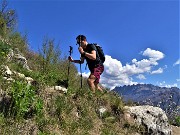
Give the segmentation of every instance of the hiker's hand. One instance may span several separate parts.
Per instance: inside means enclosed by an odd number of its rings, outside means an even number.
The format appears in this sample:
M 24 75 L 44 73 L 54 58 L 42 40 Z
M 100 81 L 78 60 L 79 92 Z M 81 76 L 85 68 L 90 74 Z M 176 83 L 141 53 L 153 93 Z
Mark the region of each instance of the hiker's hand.
M 84 51 L 82 47 L 77 48 L 79 49 L 80 54 L 83 54 L 84 52 Z
M 71 56 L 69 56 L 68 59 L 69 61 L 73 62 L 73 60 Z

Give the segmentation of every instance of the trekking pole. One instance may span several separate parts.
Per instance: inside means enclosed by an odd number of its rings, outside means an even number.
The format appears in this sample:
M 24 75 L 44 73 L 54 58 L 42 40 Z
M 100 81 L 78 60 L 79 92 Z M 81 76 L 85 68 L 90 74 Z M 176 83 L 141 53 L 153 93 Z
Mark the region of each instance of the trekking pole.
M 81 61 L 81 54 L 80 56 L 80 70 L 81 76 L 80 74 L 81 80 L 81 89 L 82 87 L 82 74 Z M 80 37 L 79 41 L 80 39 L 79 46 L 80 48 L 81 44 L 81 35 Z
M 68 69 L 68 73 L 67 82 L 67 86 L 66 89 L 68 86 L 69 77 L 70 69 L 70 62 L 69 60 Z M 70 52 L 70 57 L 73 51 L 73 47 L 72 46 L 68 46 L 70 47 L 69 54 Z
M 81 78 L 81 89 L 82 87 L 82 73 L 81 62 L 80 64 L 80 68 L 81 76 L 80 74 Z

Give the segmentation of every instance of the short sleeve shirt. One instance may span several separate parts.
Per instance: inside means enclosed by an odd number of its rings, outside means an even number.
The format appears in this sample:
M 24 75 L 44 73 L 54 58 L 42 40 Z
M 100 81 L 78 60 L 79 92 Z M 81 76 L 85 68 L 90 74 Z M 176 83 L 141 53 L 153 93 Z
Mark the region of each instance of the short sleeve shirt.
M 96 51 L 96 60 L 89 59 L 88 57 L 80 55 L 82 56 L 80 57 L 85 57 L 86 60 L 88 65 L 89 70 L 91 71 L 95 68 L 97 64 L 101 64 L 101 62 L 98 56 L 97 51 L 95 45 L 91 44 L 88 44 L 86 48 L 87 49 L 84 49 L 85 52 L 90 53 L 94 50 Z

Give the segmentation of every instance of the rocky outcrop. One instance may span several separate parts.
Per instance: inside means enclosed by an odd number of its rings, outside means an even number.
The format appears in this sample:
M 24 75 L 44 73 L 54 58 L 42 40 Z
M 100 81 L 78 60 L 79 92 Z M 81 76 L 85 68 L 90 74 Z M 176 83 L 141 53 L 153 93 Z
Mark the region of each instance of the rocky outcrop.
M 7 65 L 1 65 L 1 69 L 0 67 L 1 71 L 1 73 L 3 77 L 4 80 L 9 81 L 15 81 L 15 78 L 12 77 L 16 77 L 22 79 L 23 79 L 29 84 L 30 84 L 34 81 L 31 77 L 27 77 L 23 74 L 19 73 L 15 71 L 11 71 Z
M 6 65 L 0 65 L 0 73 L 2 76 L 4 80 L 10 81 L 14 81 L 16 79 L 12 77 L 17 77 L 23 79 L 29 84 L 30 84 L 35 80 L 31 79 L 33 78 L 27 77 L 23 74 L 19 73 L 15 71 L 13 71 Z M 8 63 L 6 62 L 10 63 L 12 60 L 21 65 L 22 65 L 23 68 L 29 71 L 31 71 L 27 63 L 27 59 L 21 54 L 18 48 L 13 49 L 15 50 L 9 49 L 8 52 L 7 59 L 5 60 L 8 60 L 4 63 Z M 0 37 L 0 41 L 1 39 L 4 43 L 5 41 L 4 39 L 3 41 Z
M 1 73 L 3 76 L 3 77 L 7 79 L 11 77 L 12 73 L 12 72 L 7 65 L 1 65 Z
M 63 93 L 67 93 L 67 88 L 60 86 L 51 86 L 53 87 L 48 87 L 49 90 L 54 90 L 59 91 Z
M 65 88 L 61 86 L 54 86 L 54 89 L 57 90 L 64 92 L 62 93 L 67 93 L 67 88 Z
M 120 87 L 116 87 L 113 91 L 117 93 L 122 96 L 124 101 L 127 102 L 132 101 L 139 105 L 149 105 L 159 107 L 164 110 L 167 116 L 171 121 L 174 124 L 176 124 L 175 118 L 179 116 L 180 116 L 180 89 L 176 87 L 166 88 L 168 87 L 161 87 L 155 86 L 151 84 L 136 84 L 138 85 L 124 86 Z
M 125 108 L 124 119 L 130 124 L 135 124 L 139 126 L 143 125 L 146 129 L 147 133 L 145 134 L 152 135 L 171 135 L 172 133 L 171 127 L 168 122 L 168 119 L 166 115 L 162 109 L 157 107 L 150 106 L 146 105 L 148 106 L 136 106 L 130 107 L 126 106 Z
M 17 63 L 22 65 L 23 67 L 24 68 L 30 71 L 31 71 L 27 63 L 27 59 L 21 54 L 18 48 L 13 49 L 15 50 L 10 49 L 7 57 L 7 60 L 10 61 L 13 59 L 14 59 L 18 62 Z
M 23 68 L 27 69 L 27 70 L 31 71 L 27 63 L 27 59 L 22 55 L 18 48 L 12 49 L 11 45 L 9 40 L 2 38 L 0 34 L 0 42 L 4 43 L 0 46 L 5 46 L 6 53 L 8 53 L 6 56 L 7 60 L 6 58 L 6 62 L 12 62 L 10 61 L 14 60 L 18 63 L 23 66 Z M 4 45 L 5 44 L 7 45 Z

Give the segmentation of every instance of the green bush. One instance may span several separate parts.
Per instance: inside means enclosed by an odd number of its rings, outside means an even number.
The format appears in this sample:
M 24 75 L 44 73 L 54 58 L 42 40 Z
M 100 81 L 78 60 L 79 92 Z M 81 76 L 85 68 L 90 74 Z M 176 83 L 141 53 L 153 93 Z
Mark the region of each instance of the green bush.
M 37 113 L 40 113 L 42 108 L 42 102 L 39 98 L 39 101 L 35 93 L 35 88 L 21 81 L 15 81 L 12 85 L 12 87 L 10 91 L 11 99 L 12 97 L 12 102 L 10 110 L 10 115 L 13 116 L 18 119 L 26 117 L 31 110 L 32 112 L 32 109 L 36 109 Z
M 0 30 L 0 36 L 5 37 L 7 32 L 6 22 L 5 21 L 1 15 L 0 17 L 0 27 L 1 25 Z
M 178 126 L 180 126 L 180 116 L 177 116 L 175 119 L 175 124 Z
M 18 49 L 21 53 L 25 55 L 27 53 L 28 47 L 27 35 L 21 35 L 20 33 L 16 32 L 12 34 L 11 34 L 9 38 L 10 38 L 10 44 L 11 44 L 13 49 L 18 48 Z
M 1 41 L 0 42 L 0 60 L 1 62 L 5 61 L 6 56 L 7 57 L 10 47 L 9 45 Z
M 36 114 L 38 117 L 42 117 L 43 113 L 43 100 L 41 98 L 37 98 L 36 102 L 35 103 L 35 110 Z

